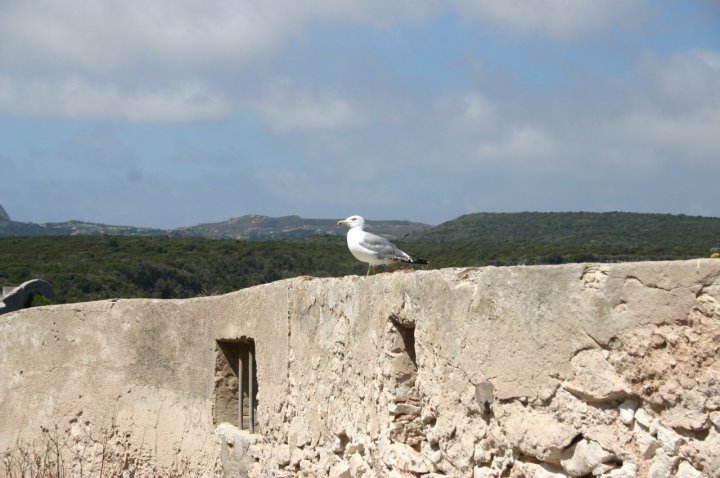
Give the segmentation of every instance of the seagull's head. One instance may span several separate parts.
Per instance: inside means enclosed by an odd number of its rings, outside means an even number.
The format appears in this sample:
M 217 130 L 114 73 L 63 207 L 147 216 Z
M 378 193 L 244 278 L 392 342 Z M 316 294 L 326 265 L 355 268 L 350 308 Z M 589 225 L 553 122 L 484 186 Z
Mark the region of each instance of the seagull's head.
M 336 225 L 344 225 L 350 228 L 359 227 L 363 227 L 365 223 L 363 217 L 357 215 L 353 215 L 343 220 L 338 221 Z

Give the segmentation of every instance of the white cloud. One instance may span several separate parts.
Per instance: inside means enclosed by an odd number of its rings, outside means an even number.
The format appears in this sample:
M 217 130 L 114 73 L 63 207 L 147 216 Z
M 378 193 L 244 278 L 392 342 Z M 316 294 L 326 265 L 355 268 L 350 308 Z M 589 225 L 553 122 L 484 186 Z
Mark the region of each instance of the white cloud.
M 653 157 L 661 161 L 685 162 L 710 165 L 717 163 L 717 153 L 720 148 L 720 52 L 693 50 L 677 54 L 666 60 L 650 59 L 639 67 L 641 85 L 628 96 L 627 108 L 605 125 L 606 132 L 623 144 L 633 145 L 634 150 L 644 152 L 638 156 Z
M 383 167 L 389 154 L 402 163 L 406 154 L 427 169 L 438 159 L 461 168 L 481 161 L 530 164 L 545 161 L 575 161 L 580 156 L 600 164 L 613 158 L 641 162 L 680 153 L 706 162 L 718 148 L 720 119 L 720 53 L 697 49 L 669 58 L 647 58 L 638 68 L 639 81 L 612 90 L 602 78 L 574 99 L 561 92 L 557 98 L 528 96 L 537 92 L 514 91 L 511 84 L 499 99 L 486 90 L 442 91 L 435 98 L 413 99 L 396 90 L 365 94 L 350 87 L 318 85 L 306 80 L 257 83 L 281 69 L 279 64 L 257 73 L 251 69 L 260 58 L 267 58 L 314 23 L 323 21 L 383 25 L 422 20 L 440 10 L 457 9 L 467 21 L 492 23 L 518 31 L 567 39 L 610 27 L 646 3 L 642 0 L 596 2 L 592 0 L 542 0 L 534 3 L 499 0 L 455 0 L 446 5 L 432 0 L 402 2 L 309 0 L 295 2 L 236 0 L 159 0 L 151 2 L 72 0 L 65 1 L 41 0 L 34 2 L 9 1 L 0 3 L 0 113 L 31 116 L 171 122 L 229 118 L 240 108 L 249 108 L 278 133 L 301 131 L 305 133 L 357 131 L 359 138 L 323 137 L 324 151 L 348 149 L 348 157 L 369 157 Z M 247 90 L 235 84 L 255 75 Z
M 675 161 L 683 161 L 692 163 L 717 162 L 717 154 L 720 149 L 720 109 L 699 111 L 688 114 L 673 116 L 641 112 L 629 114 L 619 118 L 613 129 L 617 137 L 622 139 L 627 143 L 635 143 L 643 149 L 654 154 L 658 158 L 667 158 L 675 155 Z
M 378 1 L 361 1 L 339 2 L 332 0 L 311 0 L 287 2 L 283 0 L 155 0 L 148 2 L 125 0 L 37 0 L 32 2 L 12 1 L 0 3 L 0 61 L 7 70 L 19 72 L 53 71 L 92 74 L 120 73 L 130 67 L 169 69 L 173 71 L 195 71 L 198 67 L 233 68 L 245 66 L 250 60 L 262 57 L 284 45 L 287 40 L 305 29 L 310 22 L 319 19 L 367 23 L 389 23 L 423 18 L 430 10 L 431 1 L 386 3 Z
M 272 61 L 294 39 L 316 25 L 326 23 L 383 26 L 422 21 L 439 12 L 455 9 L 468 20 L 487 22 L 525 32 L 535 32 L 556 37 L 570 37 L 602 28 L 624 17 L 643 0 L 612 0 L 605 2 L 586 0 L 545 0 L 537 2 L 510 2 L 502 0 L 454 1 L 447 4 L 436 0 L 403 0 L 390 3 L 378 0 L 301 0 L 290 2 L 279 0 L 155 0 L 151 2 L 120 0 L 40 0 L 0 2 L 0 64 L 4 65 L 0 83 L 0 112 L 20 115 L 77 118 L 123 118 L 133 121 L 194 121 L 227 117 L 249 103 L 277 130 L 325 130 L 358 126 L 367 120 L 356 101 L 336 91 L 272 91 L 259 99 L 244 100 L 262 88 L 257 81 L 283 68 Z M 477 128 L 483 121 L 489 125 L 493 114 L 492 105 L 481 96 L 463 98 L 466 109 L 458 121 Z
M 125 0 L 35 0 L 30 2 L 13 0 L 0 3 L 0 62 L 7 74 L 39 75 L 53 73 L 92 76 L 99 75 L 122 75 L 140 68 L 147 74 L 154 72 L 196 73 L 202 68 L 236 71 L 250 66 L 254 60 L 266 58 L 287 45 L 288 40 L 301 34 L 315 24 L 327 22 L 380 26 L 420 22 L 437 13 L 456 10 L 468 20 L 496 24 L 522 32 L 534 32 L 558 38 L 565 38 L 598 31 L 629 17 L 645 0 L 544 0 L 532 2 L 497 0 L 454 0 L 448 3 L 432 0 L 405 0 L 390 2 L 375 0 L 300 0 L 289 2 L 282 0 L 155 0 L 148 2 Z
M 717 107 L 720 103 L 720 52 L 708 50 L 693 50 L 677 53 L 668 59 L 652 57 L 647 59 L 639 66 L 638 71 L 640 78 L 649 86 L 644 92 L 649 104 L 654 104 L 669 111 L 686 111 L 691 108 Z
M 226 117 L 230 110 L 229 102 L 220 95 L 197 83 L 187 83 L 156 88 L 145 87 L 132 89 L 125 89 L 113 84 L 100 84 L 77 78 L 67 78 L 63 80 L 34 80 L 23 82 L 12 78 L 0 77 L 0 114 L 14 114 L 41 117 L 61 117 L 75 119 L 123 119 L 133 121 L 148 121 L 179 122 L 193 120 L 211 120 Z
M 440 97 L 436 100 L 434 107 L 434 114 L 446 118 L 450 125 L 455 128 L 458 133 L 465 133 L 474 134 L 492 129 L 497 121 L 496 112 L 496 107 L 489 99 L 479 92 L 475 91 L 463 91 L 452 94 L 448 94 Z
M 414 171 L 422 176 L 447 179 L 501 170 L 508 172 L 522 170 L 541 175 L 551 173 L 592 184 L 611 180 L 619 174 L 628 181 L 641 181 L 651 177 L 664 177 L 672 170 L 684 170 L 689 167 L 706 171 L 718 171 L 717 153 L 720 147 L 720 57 L 718 52 L 692 50 L 669 57 L 643 61 L 621 82 L 613 77 L 598 77 L 552 93 L 514 89 L 512 84 L 499 96 L 481 88 L 443 93 L 437 97 L 414 101 L 405 112 L 402 121 L 385 123 L 377 129 L 376 108 L 363 103 L 368 128 L 360 128 L 352 135 L 334 136 L 332 145 L 321 137 L 305 150 L 337 159 L 337 163 L 363 164 L 362 173 L 375 173 L 362 180 L 375 181 L 394 171 Z
M 294 85 L 289 81 L 280 81 L 270 88 L 263 97 L 253 102 L 253 106 L 270 126 L 279 131 L 306 130 L 331 130 L 351 128 L 359 126 L 364 122 L 362 113 L 351 101 L 331 93 L 312 94 L 301 89 Z
M 557 151 L 555 140 L 537 127 L 529 125 L 524 125 L 517 127 L 512 127 L 501 139 L 484 141 L 477 146 L 475 157 L 482 161 L 506 161 L 520 163 L 526 166 L 538 166 L 542 167 L 553 161 L 554 156 Z
M 378 0 L 341 2 L 330 0 L 308 0 L 293 2 L 278 0 L 155 0 L 148 2 L 121 0 L 39 0 L 0 2 L 0 63 L 3 67 L 0 89 L 0 112 L 31 116 L 44 115 L 74 118 L 126 118 L 132 120 L 189 121 L 221 117 L 229 110 L 226 96 L 235 96 L 235 107 L 243 103 L 240 98 L 251 94 L 236 85 L 261 74 L 256 71 L 257 65 L 269 62 L 291 39 L 300 35 L 315 22 L 329 21 L 387 25 L 400 21 L 418 21 L 429 13 L 433 0 L 395 2 L 389 5 Z M 269 98 L 270 103 L 258 108 L 278 129 L 323 129 L 346 125 L 357 120 L 357 113 L 349 101 L 332 94 L 314 95 L 303 94 L 282 105 Z M 224 84 L 222 92 L 206 86 L 217 79 L 217 85 Z
M 477 20 L 510 28 L 516 31 L 526 33 L 538 33 L 556 38 L 571 38 L 595 32 L 618 22 L 624 22 L 642 4 L 644 0 L 546 0 L 524 1 L 494 0 L 455 0 L 451 3 L 470 21 Z
M 188 0 L 161 0 L 150 2 L 140 2 L 117 0 L 98 2 L 91 0 L 57 1 L 48 0 L 33 2 L 5 2 L 0 9 L 0 61 L 11 71 L 53 71 L 92 74 L 120 73 L 128 67 L 163 67 L 181 71 L 204 65 L 222 63 L 231 64 L 265 52 L 277 45 L 281 35 L 290 34 L 282 17 L 249 2 L 222 0 L 203 2 Z

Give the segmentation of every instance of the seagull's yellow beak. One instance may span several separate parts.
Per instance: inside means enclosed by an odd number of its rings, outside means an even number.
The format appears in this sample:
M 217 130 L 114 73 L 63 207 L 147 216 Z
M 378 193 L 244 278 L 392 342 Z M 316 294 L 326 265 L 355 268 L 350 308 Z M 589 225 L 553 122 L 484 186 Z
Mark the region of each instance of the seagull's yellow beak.
M 337 225 L 342 225 L 346 224 L 346 221 L 344 220 L 339 220 L 337 223 Z

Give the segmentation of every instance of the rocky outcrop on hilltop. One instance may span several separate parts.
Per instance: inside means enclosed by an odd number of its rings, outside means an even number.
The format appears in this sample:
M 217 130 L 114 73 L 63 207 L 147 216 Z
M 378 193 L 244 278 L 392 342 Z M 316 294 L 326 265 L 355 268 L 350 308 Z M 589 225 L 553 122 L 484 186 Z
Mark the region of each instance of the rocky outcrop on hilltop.
M 0 220 L 9 221 L 10 221 L 10 219 L 7 213 L 0 203 Z
M 229 238 L 247 240 L 282 240 L 332 235 L 345 235 L 346 229 L 338 227 L 336 219 L 309 219 L 296 216 L 271 217 L 259 215 L 246 215 L 239 217 L 231 218 L 223 222 L 200 224 L 171 231 L 172 235 L 218 238 Z M 370 222 L 368 230 L 387 237 L 396 238 L 430 229 L 430 225 L 408 221 L 382 220 Z
M 0 423 L 0 452 L 11 458 L 44 438 L 61 446 L 66 473 L 97 473 L 99 467 L 136 476 L 425 477 L 457 476 L 508 477 L 694 478 L 716 476 L 720 463 L 720 260 L 433 270 L 326 279 L 301 277 L 221 295 L 187 300 L 118 300 L 27 309 L 0 317 Z M 254 410 L 254 433 L 249 431 L 249 406 Z

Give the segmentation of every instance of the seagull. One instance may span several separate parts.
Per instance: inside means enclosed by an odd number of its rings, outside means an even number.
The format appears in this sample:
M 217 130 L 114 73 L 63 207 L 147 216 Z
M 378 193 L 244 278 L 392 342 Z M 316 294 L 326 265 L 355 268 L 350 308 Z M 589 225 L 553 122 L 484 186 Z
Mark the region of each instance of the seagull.
M 385 265 L 400 262 L 419 264 L 428 264 L 427 260 L 411 256 L 401 250 L 387 239 L 383 237 L 364 231 L 365 220 L 362 216 L 354 215 L 342 220 L 338 221 L 336 225 L 344 225 L 350 228 L 347 234 L 347 241 L 348 247 L 353 256 L 362 262 L 369 263 L 367 277 L 375 266 L 383 264 Z

